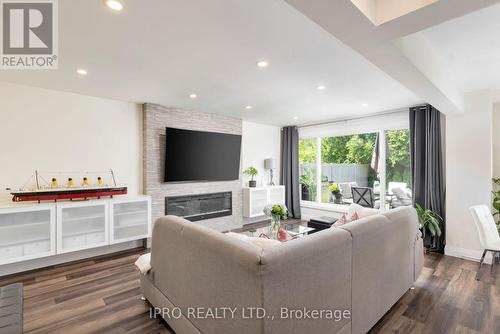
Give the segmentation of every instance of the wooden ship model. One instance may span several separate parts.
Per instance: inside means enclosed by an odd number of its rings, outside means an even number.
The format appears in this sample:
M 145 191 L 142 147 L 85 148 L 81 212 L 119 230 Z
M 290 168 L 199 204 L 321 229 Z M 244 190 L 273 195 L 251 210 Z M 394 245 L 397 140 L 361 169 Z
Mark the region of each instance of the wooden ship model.
M 51 201 L 96 198 L 99 198 L 108 196 L 112 197 L 116 195 L 123 195 L 127 194 L 127 185 L 117 185 L 113 170 L 109 170 L 112 185 L 106 184 L 101 176 L 96 177 L 94 184 L 90 179 L 89 175 L 83 176 L 81 184 L 77 185 L 72 177 L 68 177 L 66 186 L 60 186 L 58 180 L 54 176 L 49 183 L 42 177 L 38 171 L 35 171 L 34 177 L 35 177 L 36 188 L 28 190 L 22 189 L 10 192 L 13 197 L 12 199 L 14 202 L 35 201 Z M 43 180 L 46 185 L 41 185 Z

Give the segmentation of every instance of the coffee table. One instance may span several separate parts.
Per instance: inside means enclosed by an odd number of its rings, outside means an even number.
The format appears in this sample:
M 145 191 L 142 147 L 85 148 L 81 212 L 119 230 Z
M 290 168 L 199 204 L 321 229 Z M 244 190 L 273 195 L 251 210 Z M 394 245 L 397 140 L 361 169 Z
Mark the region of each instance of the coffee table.
M 308 226 L 303 223 L 286 223 L 282 225 L 287 232 L 290 237 L 285 240 L 278 240 L 283 242 L 303 237 L 312 232 L 316 230 Z M 258 237 L 263 234 L 268 236 L 269 230 L 269 226 L 265 226 L 253 227 L 249 226 L 248 229 L 238 232 L 251 237 Z

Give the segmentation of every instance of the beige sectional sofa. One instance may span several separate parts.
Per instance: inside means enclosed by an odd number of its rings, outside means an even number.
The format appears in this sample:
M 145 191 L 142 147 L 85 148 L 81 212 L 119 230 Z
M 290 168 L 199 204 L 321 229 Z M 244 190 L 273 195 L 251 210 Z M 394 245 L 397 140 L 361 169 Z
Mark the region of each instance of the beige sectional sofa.
M 339 228 L 329 229 L 265 249 L 173 216 L 162 217 L 155 223 L 152 242 L 151 271 L 141 277 L 141 286 L 144 295 L 152 305 L 162 309 L 164 318 L 177 334 L 194 333 L 216 334 L 233 333 L 263 334 L 296 333 L 366 333 L 412 285 L 419 275 L 423 264 L 423 246 L 417 227 L 416 212 L 411 208 L 402 208 L 364 218 Z M 315 320 L 311 318 L 313 310 L 317 316 Z

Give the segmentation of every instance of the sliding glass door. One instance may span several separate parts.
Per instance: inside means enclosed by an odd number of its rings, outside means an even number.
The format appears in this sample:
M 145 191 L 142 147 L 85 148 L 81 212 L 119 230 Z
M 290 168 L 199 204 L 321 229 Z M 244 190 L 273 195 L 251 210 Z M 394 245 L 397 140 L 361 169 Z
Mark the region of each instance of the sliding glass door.
M 387 208 L 393 208 L 401 206 L 408 206 L 412 205 L 411 175 L 410 154 L 409 133 L 409 129 L 402 129 L 400 130 L 390 130 L 385 132 L 388 150 L 386 154 L 386 190 L 387 188 L 386 205 Z
M 411 182 L 409 144 L 409 129 L 399 129 L 337 136 L 326 136 L 302 139 L 299 143 L 299 151 L 301 198 L 304 203 L 316 203 L 320 205 L 349 205 L 357 200 L 353 196 L 353 192 L 367 193 L 372 199 L 371 204 L 375 207 L 388 209 L 400 206 L 411 205 Z
M 299 143 L 299 166 L 301 194 L 301 201 L 316 202 L 317 198 L 317 139 L 315 138 L 300 140 Z

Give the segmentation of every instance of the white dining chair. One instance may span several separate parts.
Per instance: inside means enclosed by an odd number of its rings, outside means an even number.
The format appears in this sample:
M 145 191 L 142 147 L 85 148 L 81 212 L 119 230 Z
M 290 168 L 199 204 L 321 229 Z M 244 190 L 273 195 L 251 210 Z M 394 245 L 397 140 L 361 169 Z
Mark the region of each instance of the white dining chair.
M 479 235 L 480 242 L 483 249 L 482 257 L 479 264 L 479 268 L 476 275 L 476 280 L 478 280 L 478 275 L 487 252 L 493 252 L 493 259 L 491 267 L 491 271 L 493 272 L 495 261 L 495 255 L 500 252 L 500 237 L 497 228 L 496 224 L 489 208 L 485 205 L 478 205 L 470 208 L 470 210 L 477 228 Z

